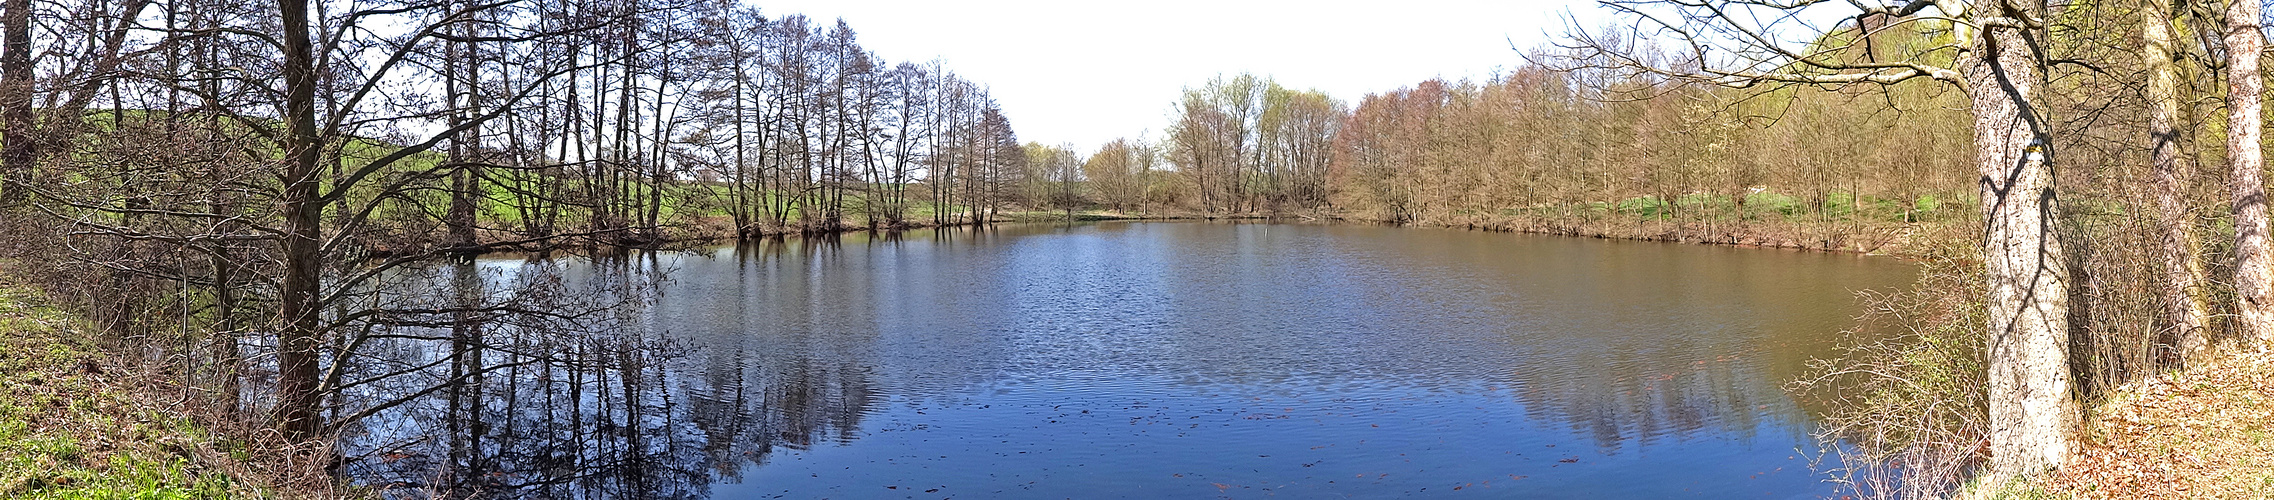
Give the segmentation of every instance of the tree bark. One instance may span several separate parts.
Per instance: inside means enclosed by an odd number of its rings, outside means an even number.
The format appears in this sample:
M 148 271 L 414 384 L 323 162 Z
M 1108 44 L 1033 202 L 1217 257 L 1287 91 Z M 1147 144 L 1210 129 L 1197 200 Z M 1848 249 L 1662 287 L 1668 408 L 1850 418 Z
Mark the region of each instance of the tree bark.
M 319 389 L 319 286 L 322 272 L 321 227 L 323 204 L 318 192 L 321 139 L 317 129 L 315 92 L 318 82 L 311 39 L 308 0 L 279 0 L 284 40 L 283 69 L 286 99 L 283 120 L 287 126 L 284 144 L 285 162 L 279 179 L 284 189 L 281 202 L 285 233 L 281 241 L 283 268 L 280 284 L 280 321 L 277 358 L 279 367 L 273 421 L 287 438 L 298 441 L 314 438 L 321 423 Z
M 478 129 L 458 132 L 451 137 L 447 160 L 451 167 L 450 204 L 445 218 L 448 240 L 445 244 L 453 249 L 470 249 L 479 245 L 476 227 L 481 178 L 477 157 L 481 156 Z M 444 61 L 447 125 L 454 129 L 462 125 L 467 118 L 478 114 L 478 56 L 472 42 L 450 42 L 445 47 Z M 472 38 L 480 35 L 469 28 L 460 27 L 458 35 Z
M 35 141 L 38 137 L 33 104 L 33 68 L 31 63 L 30 0 L 6 0 L 0 15 L 0 206 L 12 205 L 23 197 L 21 185 L 34 173 L 32 163 L 36 158 Z
M 2274 272 L 2269 271 L 2268 224 L 2263 170 L 2261 109 L 2263 88 L 2260 60 L 2265 41 L 2259 20 L 2260 7 L 2256 0 L 2231 0 L 2225 13 L 2227 56 L 2230 179 L 2234 212 L 2236 261 L 2234 281 L 2238 302 L 2238 332 L 2243 338 L 2274 344 L 2274 290 Z
M 2068 363 L 2068 278 L 2066 262 L 2056 226 L 2058 214 L 2048 122 L 2037 98 L 2046 77 L 2032 32 L 2013 28 L 1991 28 L 1977 37 L 1963 71 L 1972 104 L 1984 228 L 1982 246 L 1988 289 L 1988 396 L 1992 474 L 2008 477 L 2061 466 L 2072 449 L 2078 415 Z
M 2177 86 L 2177 63 L 2174 57 L 2172 27 L 2173 17 L 2167 0 L 2142 0 L 2141 7 L 2144 47 L 2143 62 L 2150 71 L 2147 92 L 2150 110 L 2149 132 L 2156 183 L 2154 187 L 2156 208 L 2163 230 L 2161 241 L 2165 280 L 2163 293 L 2165 317 L 2172 331 L 2170 348 L 2182 359 L 2192 359 L 2207 346 L 2204 329 L 2208 321 L 2206 300 L 2202 286 L 2204 271 L 2185 191 L 2194 169 L 2181 155 L 2178 146 L 2179 131 L 2175 124 L 2180 114 Z

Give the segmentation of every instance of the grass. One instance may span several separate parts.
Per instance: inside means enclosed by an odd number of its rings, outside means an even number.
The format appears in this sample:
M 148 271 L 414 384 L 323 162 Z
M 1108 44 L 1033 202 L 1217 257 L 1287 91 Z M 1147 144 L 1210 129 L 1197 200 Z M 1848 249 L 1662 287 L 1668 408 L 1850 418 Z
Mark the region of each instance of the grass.
M 0 498 L 100 498 L 141 499 L 266 497 L 273 496 L 224 470 L 244 468 L 228 457 L 242 453 L 242 446 L 207 431 L 180 411 L 166 411 L 152 401 L 145 378 L 112 362 L 85 332 L 84 323 L 47 304 L 38 294 L 0 282 Z
M 2057 500 L 2075 498 L 2067 493 L 2059 490 L 2053 485 L 2049 485 L 2047 478 L 2036 476 L 2017 478 L 1993 485 L 1980 482 L 1983 478 L 1977 478 L 1976 482 L 1968 484 L 1955 498 L 1966 500 Z

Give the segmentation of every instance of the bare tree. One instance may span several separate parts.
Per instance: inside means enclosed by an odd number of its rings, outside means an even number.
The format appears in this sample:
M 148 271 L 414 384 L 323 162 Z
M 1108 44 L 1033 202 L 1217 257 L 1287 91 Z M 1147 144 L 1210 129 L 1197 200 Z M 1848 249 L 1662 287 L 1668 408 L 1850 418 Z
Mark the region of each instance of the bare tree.
M 1049 208 L 1063 210 L 1067 219 L 1072 220 L 1074 211 L 1086 201 L 1082 195 L 1080 188 L 1084 181 L 1081 157 L 1070 143 L 1053 146 L 1027 142 L 1022 148 L 1025 160 L 1026 199 L 1030 201 L 1029 209 Z M 1087 180 L 1094 186 L 1097 179 Z
M 1152 146 L 1141 140 L 1123 138 L 1114 140 L 1104 145 L 1081 166 L 1082 173 L 1088 184 L 1090 191 L 1100 203 L 1108 205 L 1116 212 L 1139 207 L 1144 203 L 1145 185 L 1152 160 L 1150 152 Z
M 0 189 L 0 206 L 12 205 L 22 200 L 27 187 L 40 182 L 39 166 L 47 156 L 64 150 L 60 145 L 86 127 L 85 112 L 107 91 L 115 90 L 129 45 L 135 42 L 133 19 L 141 16 L 153 3 L 149 0 L 128 0 L 114 4 L 102 2 L 76 6 L 75 18 L 65 23 L 51 13 L 44 16 L 30 0 L 10 0 L 0 4 L 0 135 Z M 42 67 L 48 68 L 47 74 L 39 74 Z
M 457 109 L 467 101 L 452 98 L 440 110 L 390 95 L 389 82 L 406 76 L 417 57 L 448 42 L 473 40 L 462 27 L 516 2 L 476 4 L 422 4 L 406 10 L 376 5 L 337 13 L 319 23 L 316 5 L 306 0 L 278 1 L 274 88 L 263 94 L 275 108 L 275 120 L 259 119 L 249 110 L 220 109 L 233 125 L 254 131 L 279 155 L 265 166 L 276 212 L 245 217 L 162 208 L 120 207 L 51 194 L 49 199 L 86 210 L 197 220 L 247 220 L 248 231 L 275 245 L 273 274 L 260 278 L 273 286 L 276 376 L 273 419 L 289 438 L 308 439 L 322 436 L 328 412 L 347 422 L 430 391 L 391 401 L 363 401 L 346 410 L 326 405 L 325 397 L 342 387 L 333 372 L 354 354 L 351 325 L 389 314 L 384 301 L 368 309 L 348 308 L 370 297 L 372 284 L 391 270 L 446 253 L 483 249 L 388 249 L 388 258 L 371 261 L 361 239 L 372 236 L 373 218 L 393 205 L 418 202 L 411 193 L 432 188 L 432 181 L 451 178 L 467 164 L 418 160 L 442 143 L 475 130 L 537 94 L 549 80 L 579 67 L 572 61 L 526 61 L 530 70 L 519 84 L 477 110 Z M 368 157 L 361 156 L 373 123 L 441 117 L 448 127 Z M 403 37 L 359 40 L 355 25 L 397 15 L 422 20 Z M 524 26 L 507 33 L 483 34 L 480 39 L 502 43 L 534 43 L 564 32 Z M 387 58 L 360 61 L 342 53 L 384 46 Z M 250 29 L 227 27 L 232 34 L 259 33 Z M 113 227 L 101 229 L 123 235 L 129 228 Z M 497 242 L 487 247 L 509 247 L 519 242 Z

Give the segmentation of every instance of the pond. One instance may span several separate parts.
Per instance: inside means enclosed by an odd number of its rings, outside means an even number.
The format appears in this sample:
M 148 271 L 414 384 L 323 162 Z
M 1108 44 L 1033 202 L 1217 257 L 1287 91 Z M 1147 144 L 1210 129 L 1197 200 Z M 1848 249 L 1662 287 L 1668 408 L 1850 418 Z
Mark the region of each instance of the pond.
M 533 269 L 553 269 L 562 281 L 643 282 L 607 293 L 634 296 L 605 315 L 609 341 L 545 351 L 496 347 L 484 362 L 511 366 L 368 419 L 343 437 L 344 475 L 402 496 L 488 492 L 519 496 L 701 498 L 1146 498 L 1259 497 L 1814 498 L 1835 493 L 1810 435 L 1817 411 L 1784 391 L 1810 358 L 1832 353 L 1861 310 L 1854 291 L 1905 287 L 1915 266 L 1881 257 L 1358 225 L 1107 222 L 1075 225 L 1027 225 L 780 240 L 598 260 L 486 259 L 473 264 L 490 290 L 510 289 Z

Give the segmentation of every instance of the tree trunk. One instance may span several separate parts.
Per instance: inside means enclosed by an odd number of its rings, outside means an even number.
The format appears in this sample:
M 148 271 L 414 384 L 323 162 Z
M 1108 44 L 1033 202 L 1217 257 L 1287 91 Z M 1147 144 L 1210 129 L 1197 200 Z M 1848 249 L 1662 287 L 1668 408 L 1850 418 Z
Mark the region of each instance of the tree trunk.
M 2254 0 L 2230 1 L 2225 13 L 2227 56 L 2230 178 L 2233 200 L 2236 260 L 2234 281 L 2238 302 L 2238 332 L 2243 338 L 2274 344 L 2274 291 L 2269 291 L 2274 275 L 2269 269 L 2268 227 L 2263 172 L 2261 107 L 2263 90 L 2260 60 L 2265 41 L 2260 29 L 2260 5 Z
M 2031 32 L 2010 28 L 1992 28 L 1978 36 L 1963 72 L 1975 117 L 1974 127 L 1984 227 L 1982 246 L 1988 289 L 1988 395 L 1992 473 L 2006 477 L 2059 467 L 2070 453 L 2078 416 L 2068 364 L 2068 279 L 2066 261 L 2055 225 L 2058 217 L 2047 120 L 2037 95 L 2045 81 L 2043 61 Z
M 283 118 L 288 127 L 284 144 L 285 162 L 280 180 L 284 188 L 282 203 L 285 229 L 281 244 L 283 253 L 277 359 L 279 364 L 274 413 L 274 422 L 287 438 L 298 441 L 314 438 L 320 425 L 319 402 L 319 285 L 322 268 L 321 237 L 322 202 L 318 197 L 318 178 L 321 140 L 317 132 L 315 92 L 318 82 L 311 42 L 308 0 L 279 0 L 284 39 L 283 73 L 286 89 L 286 105 Z
M 33 172 L 32 163 L 38 156 L 33 144 L 37 136 L 33 101 L 34 91 L 33 84 L 34 74 L 31 59 L 30 0 L 6 0 L 4 11 L 0 11 L 0 206 L 12 205 L 23 197 L 23 188 L 18 184 L 28 182 Z
M 241 408 L 243 400 L 240 381 L 243 358 L 237 321 L 238 299 L 236 291 L 238 271 L 228 246 L 216 245 L 212 251 L 209 262 L 213 268 L 212 287 L 215 320 L 212 344 L 215 354 L 214 364 L 220 401 L 225 409 L 232 414 Z M 212 213 L 229 213 L 232 209 L 228 204 L 217 202 L 211 205 Z M 233 223 L 224 228 L 237 229 Z
M 2161 239 L 2165 277 L 2164 299 L 2166 320 L 2173 332 L 2171 346 L 2182 359 L 2192 358 L 2206 346 L 2204 328 L 2208 321 L 2206 301 L 2201 285 L 2204 273 L 2185 192 L 2188 181 L 2193 176 L 2192 167 L 2180 154 L 2177 142 L 2180 135 L 2175 123 L 2180 113 L 2171 27 L 2173 20 L 2167 0 L 2143 0 L 2141 9 L 2144 43 L 2143 62 L 2150 71 L 2147 96 L 2150 103 L 2150 135 L 2156 183 L 2156 208 L 2163 230 Z
M 480 244 L 475 230 L 481 179 L 476 157 L 480 155 L 477 130 L 459 131 L 451 137 L 447 160 L 451 165 L 450 203 L 446 217 L 448 247 L 455 249 L 471 249 Z M 478 59 L 471 43 L 452 42 L 445 46 L 445 88 L 448 104 L 447 127 L 458 128 L 468 117 L 476 114 Z M 477 36 L 471 29 L 461 28 L 459 36 Z

